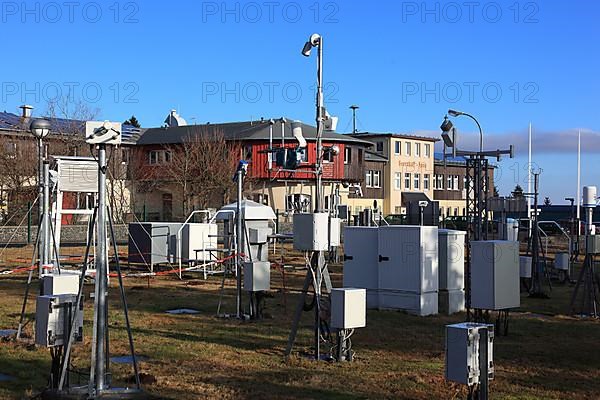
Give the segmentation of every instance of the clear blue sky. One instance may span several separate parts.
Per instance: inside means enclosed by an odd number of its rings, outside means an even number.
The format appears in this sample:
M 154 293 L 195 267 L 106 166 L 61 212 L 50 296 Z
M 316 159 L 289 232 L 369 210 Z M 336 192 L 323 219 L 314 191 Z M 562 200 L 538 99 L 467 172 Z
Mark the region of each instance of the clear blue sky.
M 296 1 L 265 2 L 175 1 L 167 2 L 76 2 L 71 7 L 62 3 L 2 2 L 0 21 L 4 39 L 1 108 L 15 112 L 22 102 L 33 104 L 38 114 L 45 112 L 47 100 L 55 96 L 59 87 L 64 97 L 72 86 L 74 95 L 100 109 L 102 119 L 123 120 L 134 113 L 145 127 L 160 125 L 172 107 L 191 123 L 215 122 L 286 116 L 312 123 L 314 117 L 315 56 L 307 59 L 300 55 L 301 47 L 311 33 L 318 32 L 324 36 L 326 96 L 329 112 L 340 117 L 338 131 L 351 131 L 350 104 L 358 104 L 359 129 L 438 135 L 440 122 L 449 107 L 471 112 L 479 118 L 486 133 L 486 144 L 495 148 L 515 142 L 519 154 L 516 159 L 503 161 L 499 186 L 504 195 L 519 181 L 524 186 L 527 125 L 534 124 L 534 161 L 542 168 L 541 193 L 558 203 L 575 192 L 576 130 L 583 129 L 583 184 L 600 184 L 600 175 L 592 166 L 600 149 L 598 57 L 600 2 L 586 0 L 566 1 L 429 2 L 415 1 Z M 467 118 L 455 121 L 467 143 L 475 143 L 475 127 Z

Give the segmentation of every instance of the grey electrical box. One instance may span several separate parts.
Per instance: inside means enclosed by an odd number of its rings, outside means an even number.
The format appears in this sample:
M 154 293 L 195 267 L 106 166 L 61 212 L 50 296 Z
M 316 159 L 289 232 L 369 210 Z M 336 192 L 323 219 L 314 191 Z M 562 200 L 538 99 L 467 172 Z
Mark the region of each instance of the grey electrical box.
M 78 294 L 79 288 L 80 274 L 63 272 L 60 274 L 50 274 L 42 276 L 42 294 L 47 295 Z
M 357 288 L 336 288 L 331 290 L 331 327 L 335 329 L 350 329 L 366 327 L 366 290 Z
M 379 285 L 378 240 L 378 227 L 346 227 L 344 230 L 344 252 L 343 283 L 344 287 L 366 288 L 367 294 L 367 307 L 370 309 L 378 308 L 379 304 L 379 300 L 378 289 Z
M 329 218 L 329 243 L 330 247 L 337 247 L 341 245 L 341 218 Z
M 301 251 L 325 251 L 329 249 L 329 213 L 313 213 L 309 214 L 293 214 L 294 245 L 294 249 Z
M 438 228 L 431 226 L 385 226 L 378 229 L 379 266 L 378 270 L 379 308 L 388 309 L 402 309 L 414 314 L 422 316 L 438 314 Z
M 177 262 L 177 240 L 176 236 L 182 225 L 181 223 L 157 222 L 146 222 L 144 223 L 129 223 L 129 230 L 128 261 L 131 263 L 139 263 L 149 265 L 152 270 L 154 265 L 168 263 L 173 263 Z
M 248 236 L 250 245 L 259 244 L 264 244 L 268 242 L 268 238 L 272 233 L 272 228 L 248 228 Z
M 446 326 L 446 354 L 445 375 L 447 380 L 471 386 L 480 382 L 482 378 L 481 376 L 480 359 L 481 351 L 485 349 L 481 347 L 481 330 L 487 330 L 488 373 L 488 379 L 493 379 L 494 374 L 493 351 L 494 325 L 471 323 L 467 322 Z
M 74 315 L 76 315 L 75 322 L 72 331 L 76 341 L 83 341 L 83 302 L 80 303 L 79 310 L 76 310 L 77 296 L 70 294 L 54 295 L 38 296 L 36 304 L 35 339 L 37 345 L 48 347 L 65 346 L 68 339 L 66 335 Z
M 586 237 L 586 253 L 591 254 L 600 254 L 600 235 L 590 235 Z
M 473 308 L 489 310 L 501 310 L 520 307 L 520 278 L 519 255 L 519 243 L 514 241 L 496 241 L 471 241 L 472 255 L 471 278 L 471 304 Z
M 258 262 L 248 262 L 244 263 L 243 276 L 243 289 L 250 292 L 265 291 L 270 290 L 270 262 L 256 261 Z
M 438 229 L 439 271 L 439 290 L 460 290 L 464 288 L 465 252 L 465 240 L 466 232 L 463 231 Z

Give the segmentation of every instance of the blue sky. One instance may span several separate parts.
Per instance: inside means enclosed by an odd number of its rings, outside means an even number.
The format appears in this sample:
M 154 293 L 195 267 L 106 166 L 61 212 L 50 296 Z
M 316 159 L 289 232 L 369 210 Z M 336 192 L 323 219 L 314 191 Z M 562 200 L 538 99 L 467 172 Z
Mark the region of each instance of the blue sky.
M 190 124 L 287 116 L 311 123 L 314 119 L 315 56 L 307 59 L 300 55 L 301 47 L 311 33 L 318 32 L 324 36 L 324 73 L 328 111 L 340 117 L 338 131 L 351 131 L 350 104 L 359 104 L 358 127 L 362 130 L 439 135 L 439 126 L 447 108 L 464 110 L 476 115 L 483 125 L 488 149 L 516 144 L 518 157 L 501 163 L 500 190 L 506 195 L 517 182 L 525 185 L 527 125 L 534 123 L 534 162 L 542 169 L 541 192 L 557 203 L 576 193 L 576 131 L 582 128 L 583 184 L 600 184 L 600 173 L 593 168 L 600 145 L 598 118 L 600 81 L 597 77 L 600 3 L 593 1 L 482 1 L 476 2 L 370 1 L 273 1 L 240 2 L 176 1 L 168 2 L 73 2 L 70 7 L 61 2 L 3 2 L 0 11 L 0 25 L 5 39 L 0 108 L 15 112 L 21 103 L 34 104 L 37 115 L 44 113 L 48 99 L 69 93 L 99 109 L 101 119 L 123 120 L 134 113 L 145 127 L 160 125 L 170 109 L 176 108 Z M 476 142 L 475 127 L 467 118 L 455 120 L 467 147 Z

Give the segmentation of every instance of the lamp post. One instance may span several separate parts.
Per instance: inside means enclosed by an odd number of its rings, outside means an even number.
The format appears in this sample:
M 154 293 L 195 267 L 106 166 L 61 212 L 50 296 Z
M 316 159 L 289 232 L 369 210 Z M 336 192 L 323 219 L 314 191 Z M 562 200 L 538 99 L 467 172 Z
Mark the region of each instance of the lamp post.
M 483 152 L 483 131 L 481 126 L 477 119 L 472 115 L 468 113 L 451 109 L 448 110 L 448 115 L 453 116 L 451 117 L 465 116 L 470 118 L 476 123 L 479 130 L 480 138 L 479 152 Z
M 303 48 L 302 53 L 305 57 L 309 57 L 313 47 L 318 47 L 317 62 L 317 83 L 316 106 L 316 120 L 317 126 L 316 149 L 316 189 L 315 212 L 322 212 L 322 160 L 323 152 L 322 145 L 323 123 L 323 118 L 325 114 L 323 99 L 323 90 L 322 86 L 323 80 L 323 73 L 322 69 L 323 57 L 323 46 L 322 44 L 323 40 L 321 35 L 314 33 L 305 44 Z
M 316 176 L 315 203 L 315 213 L 320 213 L 322 210 L 322 164 L 323 153 L 322 142 L 323 126 L 325 113 L 322 88 L 323 80 L 323 73 L 322 69 L 323 61 L 323 38 L 317 33 L 311 35 L 309 39 L 305 44 L 302 51 L 302 55 L 309 57 L 313 47 L 318 47 L 317 62 L 317 83 L 316 106 L 316 121 L 317 125 L 316 146 L 316 161 L 315 172 Z M 324 260 L 321 251 L 314 251 L 311 258 L 311 264 L 314 271 L 315 309 L 315 331 L 314 329 L 315 358 L 318 362 L 320 358 L 320 347 L 321 333 L 320 324 L 322 275 L 324 266 Z
M 44 180 L 43 176 L 44 164 L 44 146 L 43 139 L 48 136 L 50 129 L 50 122 L 44 119 L 34 119 L 30 125 L 30 133 L 38 140 L 38 174 L 37 178 L 38 190 L 38 208 L 39 212 L 38 229 L 42 232 L 46 232 L 45 227 L 43 227 L 44 203 L 43 199 L 44 195 Z M 39 240 L 37 245 L 38 251 L 38 270 L 40 277 L 43 272 L 43 265 L 47 263 L 45 247 L 46 244 Z M 46 236 L 40 236 L 38 232 L 38 237 L 43 237 L 45 243 L 48 239 Z

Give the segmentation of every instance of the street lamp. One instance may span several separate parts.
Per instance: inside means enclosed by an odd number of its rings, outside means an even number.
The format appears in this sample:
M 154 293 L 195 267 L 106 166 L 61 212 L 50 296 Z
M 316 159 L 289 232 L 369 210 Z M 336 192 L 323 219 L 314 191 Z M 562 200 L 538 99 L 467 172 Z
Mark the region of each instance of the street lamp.
M 477 119 L 472 115 L 468 113 L 451 109 L 448 110 L 448 115 L 452 116 L 453 117 L 465 116 L 471 118 L 477 125 L 479 130 L 480 138 L 480 142 L 479 151 L 483 153 L 483 131 L 481 126 Z
M 49 135 L 51 125 L 49 121 L 44 119 L 34 119 L 30 125 L 30 133 L 38 140 L 38 209 L 39 213 L 38 229 L 45 233 L 45 227 L 42 226 L 45 209 L 43 200 L 44 194 L 44 181 L 43 172 L 44 168 L 43 157 L 44 159 L 43 139 Z M 43 265 L 47 263 L 45 247 L 47 245 L 38 240 L 38 265 L 39 275 L 41 276 L 43 272 Z
M 302 50 L 302 55 L 306 57 L 310 56 L 313 47 L 318 47 L 317 64 L 317 84 L 316 107 L 316 120 L 317 126 L 316 149 L 316 189 L 315 212 L 320 212 L 322 207 L 322 152 L 322 140 L 324 116 L 325 116 L 322 85 L 323 81 L 322 67 L 323 63 L 323 44 L 322 46 L 323 38 L 317 33 L 311 35 L 309 39 L 305 44 Z

